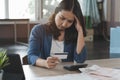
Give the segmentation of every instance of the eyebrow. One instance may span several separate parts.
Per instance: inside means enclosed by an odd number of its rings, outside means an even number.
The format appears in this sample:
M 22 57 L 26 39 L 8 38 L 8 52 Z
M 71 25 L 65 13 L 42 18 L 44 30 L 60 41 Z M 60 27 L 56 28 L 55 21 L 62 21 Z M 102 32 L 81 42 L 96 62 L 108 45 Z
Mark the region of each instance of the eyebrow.
M 69 21 L 74 21 L 74 19 L 68 19 L 61 14 L 60 16 L 63 17 Z

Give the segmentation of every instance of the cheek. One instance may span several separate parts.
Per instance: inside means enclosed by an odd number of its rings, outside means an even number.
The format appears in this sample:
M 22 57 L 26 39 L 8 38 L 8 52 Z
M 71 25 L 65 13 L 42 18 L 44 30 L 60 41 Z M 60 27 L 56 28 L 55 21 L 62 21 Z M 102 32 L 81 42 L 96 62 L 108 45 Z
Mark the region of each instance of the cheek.
M 57 17 L 55 18 L 55 22 L 57 26 L 61 24 L 61 20 Z
M 57 17 L 55 17 L 55 22 L 57 26 L 59 23 L 59 21 Z

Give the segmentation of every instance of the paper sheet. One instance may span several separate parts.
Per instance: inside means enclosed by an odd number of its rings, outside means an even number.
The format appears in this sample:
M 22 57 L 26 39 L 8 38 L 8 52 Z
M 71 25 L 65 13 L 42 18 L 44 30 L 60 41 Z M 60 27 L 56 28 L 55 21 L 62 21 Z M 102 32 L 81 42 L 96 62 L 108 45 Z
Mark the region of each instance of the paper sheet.
M 84 73 L 86 73 L 91 76 L 100 80 L 120 80 L 120 70 L 118 69 L 109 68 L 105 67 L 101 67 L 97 65 L 93 65 L 93 66 L 86 68 L 80 68 L 80 70 Z

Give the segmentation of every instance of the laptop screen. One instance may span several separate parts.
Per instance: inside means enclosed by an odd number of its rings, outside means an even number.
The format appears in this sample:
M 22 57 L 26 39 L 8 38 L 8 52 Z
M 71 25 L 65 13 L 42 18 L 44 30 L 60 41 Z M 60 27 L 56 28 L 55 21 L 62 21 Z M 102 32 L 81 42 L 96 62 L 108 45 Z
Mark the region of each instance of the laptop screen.
M 7 54 L 9 58 L 9 63 L 11 64 L 7 66 L 3 69 L 3 71 L 4 69 L 3 80 L 25 80 L 25 77 L 23 69 L 21 62 L 21 60 L 19 54 Z

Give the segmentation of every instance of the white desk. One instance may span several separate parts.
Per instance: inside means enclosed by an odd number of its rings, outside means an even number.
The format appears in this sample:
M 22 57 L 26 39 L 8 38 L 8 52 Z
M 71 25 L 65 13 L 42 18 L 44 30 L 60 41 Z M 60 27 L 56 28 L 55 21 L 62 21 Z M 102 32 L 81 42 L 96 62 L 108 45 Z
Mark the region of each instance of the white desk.
M 63 66 L 69 64 L 73 64 L 70 62 L 66 63 L 62 63 L 58 65 L 57 66 L 55 69 L 47 69 L 33 66 L 29 65 L 24 65 L 23 67 L 25 74 L 26 80 L 34 80 L 35 78 L 47 76 L 51 76 L 60 75 L 69 74 L 80 73 L 77 71 L 68 71 L 64 69 L 63 70 Z M 120 68 L 120 58 L 115 58 L 117 59 L 107 59 L 93 60 L 87 60 L 85 63 L 89 64 L 87 65 L 90 66 L 96 64 L 97 65 L 105 67 L 116 68 Z
M 70 63 L 65 63 L 57 65 L 57 67 L 53 69 L 49 69 L 37 67 L 29 65 L 24 65 L 23 67 L 26 79 L 28 80 L 32 79 L 30 80 L 33 80 L 38 77 L 49 76 L 61 75 L 66 74 L 70 74 L 79 73 L 79 70 L 78 72 L 76 71 L 70 71 L 63 69 L 63 65 L 68 64 L 72 64 Z
M 110 59 L 106 59 L 92 60 L 88 60 L 84 63 L 88 63 L 89 66 L 96 64 L 100 66 L 105 67 L 116 68 L 120 68 L 120 58 L 112 58 Z

